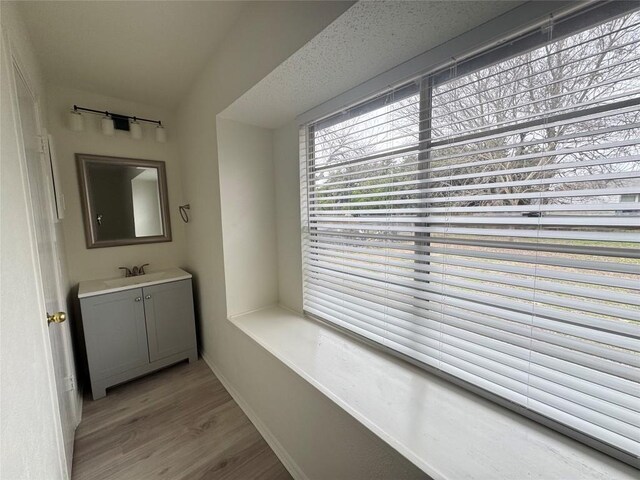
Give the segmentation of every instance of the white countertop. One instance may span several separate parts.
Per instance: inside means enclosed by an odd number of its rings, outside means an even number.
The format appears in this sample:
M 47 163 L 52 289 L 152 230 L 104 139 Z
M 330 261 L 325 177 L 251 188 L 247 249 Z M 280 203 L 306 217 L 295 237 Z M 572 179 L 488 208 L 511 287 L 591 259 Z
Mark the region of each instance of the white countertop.
M 148 273 L 143 275 L 131 277 L 120 277 L 107 279 L 83 281 L 79 283 L 78 298 L 82 298 L 100 295 L 153 285 L 192 278 L 191 274 L 179 268 L 172 268 Z
M 637 479 L 638 471 L 625 464 L 405 362 L 361 343 L 331 328 L 280 307 L 272 307 L 231 318 L 233 324 L 342 408 L 434 479 L 512 479 L 577 480 L 595 479 L 610 480 Z

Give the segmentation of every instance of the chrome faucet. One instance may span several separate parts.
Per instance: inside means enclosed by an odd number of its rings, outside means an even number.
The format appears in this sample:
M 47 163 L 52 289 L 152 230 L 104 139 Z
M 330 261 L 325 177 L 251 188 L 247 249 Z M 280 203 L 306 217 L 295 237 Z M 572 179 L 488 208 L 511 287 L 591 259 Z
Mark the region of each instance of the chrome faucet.
M 125 270 L 125 277 L 139 276 L 145 274 L 144 267 L 148 266 L 150 264 L 146 263 L 140 266 L 135 266 L 130 269 L 131 268 L 121 266 L 119 269 Z
M 118 268 L 125 271 L 125 277 L 129 277 L 133 276 L 132 271 L 127 267 L 122 267 L 122 266 Z

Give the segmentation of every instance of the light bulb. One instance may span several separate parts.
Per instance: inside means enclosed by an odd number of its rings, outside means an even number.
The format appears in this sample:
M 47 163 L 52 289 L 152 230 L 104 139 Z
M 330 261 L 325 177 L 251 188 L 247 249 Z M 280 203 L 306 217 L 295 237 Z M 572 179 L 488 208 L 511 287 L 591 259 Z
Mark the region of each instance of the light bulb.
M 142 138 L 142 130 L 141 125 L 138 121 L 134 119 L 134 120 L 130 122 L 129 126 L 130 132 L 132 139 L 138 140 Z
M 84 128 L 84 119 L 82 115 L 79 111 L 75 110 L 71 110 L 69 116 L 69 126 L 72 131 L 82 131 Z
M 157 126 L 155 131 L 156 141 L 160 143 L 165 143 L 166 141 L 166 130 L 161 124 Z
M 101 125 L 102 133 L 105 135 L 109 136 L 113 136 L 115 131 L 113 119 L 112 118 L 108 116 L 104 116 L 101 120 Z

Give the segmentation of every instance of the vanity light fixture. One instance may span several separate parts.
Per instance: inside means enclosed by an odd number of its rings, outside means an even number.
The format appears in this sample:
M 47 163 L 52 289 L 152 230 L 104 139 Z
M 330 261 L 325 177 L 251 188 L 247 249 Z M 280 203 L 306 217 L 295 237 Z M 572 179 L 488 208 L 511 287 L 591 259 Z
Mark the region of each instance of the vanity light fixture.
M 121 130 L 130 132 L 131 138 L 137 140 L 141 139 L 143 135 L 141 122 L 154 124 L 156 125 L 155 136 L 157 142 L 162 143 L 166 143 L 166 131 L 160 120 L 154 120 L 133 116 L 112 113 L 108 111 L 104 111 L 87 108 L 74 105 L 69 115 L 69 126 L 72 131 L 82 131 L 84 128 L 84 123 L 83 112 L 102 116 L 101 121 L 101 130 L 104 135 L 113 136 L 116 130 Z

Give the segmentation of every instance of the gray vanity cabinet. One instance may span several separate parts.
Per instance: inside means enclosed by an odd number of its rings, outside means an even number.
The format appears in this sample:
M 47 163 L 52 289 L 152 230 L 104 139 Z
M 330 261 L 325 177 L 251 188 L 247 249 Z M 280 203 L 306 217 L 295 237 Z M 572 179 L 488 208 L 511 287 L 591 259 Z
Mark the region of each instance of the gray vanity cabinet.
M 93 398 L 97 399 L 106 396 L 106 388 L 183 360 L 196 361 L 197 353 L 191 278 L 80 298 L 83 329 Z
M 193 310 L 191 280 L 150 286 L 144 288 L 144 306 L 145 310 L 149 352 L 149 358 L 152 362 L 189 349 L 193 344 L 195 336 L 195 324 Z
M 108 378 L 149 363 L 144 305 L 142 301 L 142 289 L 130 290 L 92 297 L 82 300 L 83 323 L 87 353 L 92 377 L 103 378 Z

